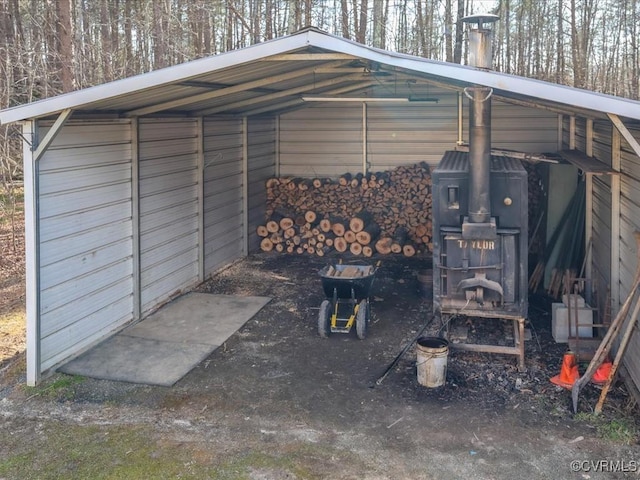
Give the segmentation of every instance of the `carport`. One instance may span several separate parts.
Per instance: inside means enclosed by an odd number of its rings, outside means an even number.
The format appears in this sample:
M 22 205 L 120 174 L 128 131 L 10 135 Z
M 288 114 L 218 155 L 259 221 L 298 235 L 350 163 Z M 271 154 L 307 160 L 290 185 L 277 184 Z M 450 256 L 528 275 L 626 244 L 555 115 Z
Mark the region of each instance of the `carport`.
M 493 88 L 493 147 L 528 153 L 574 151 L 563 155 L 587 176 L 587 237 L 595 240 L 586 275 L 598 275 L 611 285 L 614 312 L 630 288 L 635 262 L 633 231 L 640 228 L 640 128 L 640 102 L 519 77 L 374 49 L 309 28 L 288 37 L 1 111 L 0 123 L 21 122 L 24 145 L 25 206 L 27 257 L 27 383 L 36 384 L 41 376 L 130 324 L 141 319 L 257 248 L 256 226 L 264 220 L 265 180 L 274 176 L 335 176 L 345 171 L 363 172 L 423 161 L 435 166 L 445 151 L 464 144 L 467 138 L 465 86 L 481 85 Z M 626 360 L 631 379 L 640 386 L 640 337 L 635 333 Z M 602 168 L 615 174 L 600 175 Z

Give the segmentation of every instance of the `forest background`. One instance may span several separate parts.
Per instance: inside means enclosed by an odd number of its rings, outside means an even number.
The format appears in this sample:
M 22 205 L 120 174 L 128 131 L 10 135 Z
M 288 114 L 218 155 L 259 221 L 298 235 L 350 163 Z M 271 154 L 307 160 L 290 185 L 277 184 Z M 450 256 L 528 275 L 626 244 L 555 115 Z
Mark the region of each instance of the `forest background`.
M 466 32 L 461 19 L 472 13 L 494 13 L 500 16 L 494 35 L 494 67 L 497 71 L 535 78 L 635 99 L 639 99 L 640 57 L 639 46 L 640 0 L 192 0 L 0 0 L 0 109 L 107 82 L 239 48 L 289 34 L 310 25 L 336 35 L 375 47 L 456 63 L 466 63 Z M 0 127 L 0 216 L 15 210 L 15 186 L 22 174 L 19 127 Z

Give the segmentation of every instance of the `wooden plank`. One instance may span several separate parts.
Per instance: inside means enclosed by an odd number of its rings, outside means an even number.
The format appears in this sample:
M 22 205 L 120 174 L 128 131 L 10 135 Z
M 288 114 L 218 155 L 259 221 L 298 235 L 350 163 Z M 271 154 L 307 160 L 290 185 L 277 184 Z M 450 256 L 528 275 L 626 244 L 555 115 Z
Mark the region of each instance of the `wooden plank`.
M 577 150 L 561 150 L 559 153 L 562 158 L 575 166 L 584 172 L 596 175 L 616 175 L 620 173 L 617 172 L 604 163 L 599 161 L 594 157 L 590 157 L 583 153 Z

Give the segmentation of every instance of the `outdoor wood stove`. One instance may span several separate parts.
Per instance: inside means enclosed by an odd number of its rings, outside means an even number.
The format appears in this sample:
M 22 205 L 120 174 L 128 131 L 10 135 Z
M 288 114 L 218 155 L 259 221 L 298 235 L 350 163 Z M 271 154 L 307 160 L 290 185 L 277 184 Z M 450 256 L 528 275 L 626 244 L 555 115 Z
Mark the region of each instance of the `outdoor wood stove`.
M 527 256 L 528 194 L 527 173 L 518 159 L 491 155 L 491 88 L 473 87 L 464 91 L 470 99 L 469 116 L 469 152 L 447 151 L 432 174 L 433 186 L 433 218 L 434 310 L 445 326 L 453 316 L 507 319 L 514 322 L 514 346 L 484 345 L 451 342 L 450 347 L 466 350 L 519 355 L 519 370 L 524 370 L 524 324 L 527 313 Z M 476 51 L 475 65 L 486 69 L 490 61 L 486 61 L 487 51 L 490 58 L 490 30 L 483 28 L 483 24 L 489 24 L 497 20 L 496 16 L 469 16 L 464 21 L 477 24 L 477 29 L 470 31 L 471 52 Z

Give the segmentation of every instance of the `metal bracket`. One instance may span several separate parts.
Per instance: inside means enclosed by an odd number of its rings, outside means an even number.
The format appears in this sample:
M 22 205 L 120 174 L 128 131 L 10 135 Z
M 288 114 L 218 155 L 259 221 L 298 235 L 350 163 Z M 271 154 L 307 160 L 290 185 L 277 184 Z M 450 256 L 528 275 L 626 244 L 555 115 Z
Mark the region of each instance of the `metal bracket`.
M 21 132 L 16 132 L 15 135 L 19 136 L 31 149 L 33 152 L 33 146 L 32 141 L 28 140 Z
M 35 149 L 33 145 L 31 147 L 34 152 L 33 156 L 33 160 L 37 162 L 44 154 L 64 125 L 72 113 L 72 109 L 65 109 L 60 114 L 49 131 Z
M 475 101 L 475 100 L 472 95 L 470 95 L 468 91 L 472 88 L 479 88 L 477 87 L 465 87 L 463 91 L 464 93 L 470 100 Z M 490 99 L 493 93 L 493 88 L 489 88 L 489 92 L 485 98 L 480 100 L 481 103 L 483 103 Z

